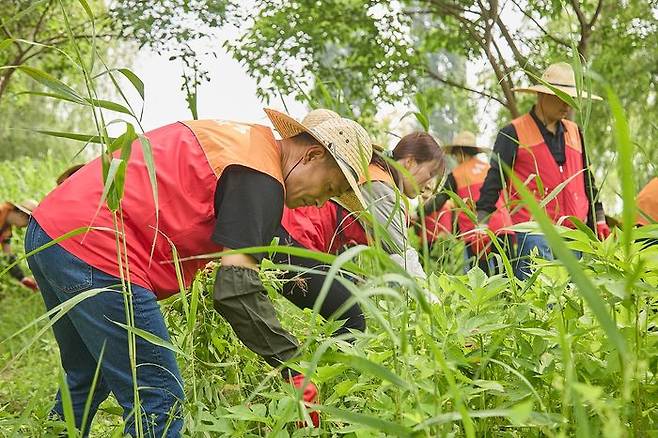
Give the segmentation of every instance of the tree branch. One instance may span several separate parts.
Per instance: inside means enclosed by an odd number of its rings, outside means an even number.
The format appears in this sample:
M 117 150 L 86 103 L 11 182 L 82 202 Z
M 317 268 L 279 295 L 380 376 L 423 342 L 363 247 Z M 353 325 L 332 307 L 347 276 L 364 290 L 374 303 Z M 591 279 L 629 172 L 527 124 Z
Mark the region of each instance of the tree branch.
M 35 26 L 34 31 L 32 36 L 32 40 L 36 40 L 37 39 L 37 35 L 41 28 L 44 19 L 48 13 L 52 4 L 52 1 L 48 1 L 44 10 L 42 14 L 39 18 Z
M 438 74 L 428 67 L 426 67 L 426 71 L 429 76 L 433 79 L 437 81 L 453 87 L 467 91 L 499 102 L 501 105 L 506 106 L 506 104 L 503 100 L 498 97 L 481 90 L 477 90 L 464 85 L 446 78 L 442 77 Z
M 530 63 L 527 57 L 522 54 L 519 49 L 509 31 L 499 15 L 497 18 L 497 26 L 501 32 L 508 46 L 511 50 L 513 54 L 514 58 L 516 62 L 524 71 L 527 76 L 527 71 L 529 71 L 536 75 L 536 70 Z
M 583 28 L 588 24 L 587 20 L 581 8 L 578 0 L 570 0 L 571 5 L 576 15 L 582 29 Z
M 548 32 L 534 17 L 517 3 L 516 0 L 511 0 L 514 5 L 529 19 L 534 23 L 545 36 L 557 43 L 567 48 L 572 48 L 569 42 L 563 39 L 557 37 Z
M 603 6 L 603 0 L 599 0 L 595 11 L 591 19 L 588 24 L 588 27 L 591 29 L 593 27 L 599 16 Z

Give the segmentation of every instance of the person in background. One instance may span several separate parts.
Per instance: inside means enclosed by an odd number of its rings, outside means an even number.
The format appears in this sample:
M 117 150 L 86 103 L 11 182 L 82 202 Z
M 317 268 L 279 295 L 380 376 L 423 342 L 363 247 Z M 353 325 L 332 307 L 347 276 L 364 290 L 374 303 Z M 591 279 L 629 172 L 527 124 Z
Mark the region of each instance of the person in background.
M 454 203 L 450 199 L 445 202 L 441 208 L 435 210 L 431 206 L 429 214 L 425 214 L 425 205 L 435 197 L 434 195 L 419 205 L 414 218 L 414 227 L 419 238 L 425 238 L 430 248 L 433 248 L 435 244 L 442 236 L 447 239 L 451 235 L 455 234 L 455 210 Z M 421 216 L 424 216 L 424 221 L 421 223 Z M 423 210 L 423 215 L 419 214 L 421 209 Z
M 479 158 L 479 154 L 489 152 L 488 148 L 477 145 L 475 134 L 469 131 L 463 131 L 455 136 L 450 144 L 444 147 L 445 151 L 455 159 L 457 165 L 447 177 L 443 190 L 424 204 L 424 213 L 426 217 L 432 217 L 437 212 L 441 211 L 445 205 L 450 199 L 449 192 L 457 194 L 471 213 L 470 217 L 476 217 L 475 204 L 480 196 L 480 189 L 490 166 Z M 473 231 L 476 226 L 467 213 L 458 207 L 454 207 L 456 211 L 456 222 L 458 235 L 464 240 L 465 246 L 466 271 L 477 265 L 485 272 L 492 275 L 502 271 L 502 267 L 490 254 L 500 254 L 497 246 L 490 242 L 479 248 L 480 240 Z M 497 237 L 498 243 L 507 256 L 511 260 L 513 256 L 513 232 L 508 228 L 512 225 L 510 215 L 505 208 L 503 199 L 499 198 L 496 204 L 497 209 L 489 221 L 489 228 Z
M 278 231 L 279 243 L 327 253 L 336 254 L 348 246 L 360 244 L 367 245 L 371 242 L 373 226 L 385 227 L 382 238 L 384 248 L 395 262 L 399 264 L 414 277 L 426 278 L 416 251 L 407 242 L 406 201 L 400 194 L 412 198 L 437 175 L 444 171 L 444 157 L 439 145 L 428 133 L 415 133 L 404 136 L 392 151 L 392 159 L 408 172 L 408 176 L 403 175 L 375 153 L 368 169 L 367 176 L 360 181 L 360 191 L 373 221 L 378 224 L 368 223 L 360 213 L 364 207 L 351 192 L 320 207 L 286 208 Z M 313 308 L 324 283 L 328 267 L 312 259 L 279 253 L 273 258 L 276 263 L 294 265 L 310 270 L 301 273 L 287 272 L 281 293 L 299 308 Z M 320 314 L 326 318 L 334 317 L 345 322 L 333 335 L 347 334 L 350 330 L 364 331 L 366 324 L 360 305 L 355 304 L 340 314 L 335 314 L 351 296 L 349 290 L 336 279 L 320 308 Z M 310 125 L 331 118 L 340 117 L 335 112 L 323 109 L 311 111 L 303 122 Z M 436 298 L 427 296 L 431 301 Z
M 636 207 L 638 211 L 637 215 L 636 224 L 639 226 L 644 226 L 658 223 L 658 177 L 654 177 L 638 194 L 636 200 Z M 644 240 L 647 245 L 658 245 L 658 238 L 649 238 Z
M 2 251 L 5 257 L 7 265 L 16 263 L 16 257 L 13 253 L 11 247 L 11 242 L 12 232 L 14 227 L 22 228 L 26 227 L 33 210 L 35 209 L 38 203 L 33 200 L 26 200 L 20 203 L 5 202 L 0 205 L 0 241 L 2 245 Z M 17 263 L 9 271 L 10 275 L 18 281 L 24 286 L 34 291 L 38 290 L 37 284 L 33 278 L 25 275 L 23 271 Z
M 646 225 L 658 223 L 658 177 L 653 177 L 638 194 L 636 200 L 636 207 L 638 211 L 638 214 L 636 222 L 639 225 Z
M 584 140 L 580 128 L 568 118 L 571 107 L 558 97 L 552 88 L 542 84 L 513 90 L 517 92 L 531 92 L 537 95 L 535 104 L 529 112 L 514 120 L 500 131 L 495 142 L 490 168 L 480 191 L 480 197 L 476 204 L 479 225 L 475 234 L 481 245 L 487 243 L 489 236 L 484 230 L 496 210 L 504 182 L 507 186 L 507 206 L 514 224 L 533 220 L 532 215 L 509 179 L 504 177 L 506 165 L 516 176 L 539 201 L 547 201 L 544 210 L 554 223 L 570 227 L 574 226 L 567 216 L 572 216 L 590 225 L 601 239 L 607 238 L 610 234 L 602 204 L 598 200 L 598 192 L 588 162 Z M 515 274 L 520 279 L 527 279 L 531 273 L 529 256 L 536 247 L 540 257 L 549 260 L 554 259 L 544 235 L 516 232 L 518 260 L 515 264 Z M 544 82 L 574 98 L 580 96 L 594 100 L 602 100 L 597 96 L 577 89 L 574 71 L 568 63 L 558 63 L 549 66 L 541 77 Z M 565 184 L 553 199 L 547 199 L 561 184 Z
M 184 396 L 180 372 L 173 351 L 139 337 L 135 341 L 135 369 L 131 367 L 128 331 L 116 323 L 127 325 L 125 297 L 119 285 L 128 288 L 135 327 L 169 342 L 169 335 L 158 301 L 189 287 L 197 272 L 210 260 L 205 255 L 227 250 L 269 245 L 280 222 L 284 204 L 291 208 L 321 204 L 357 185 L 373 152 L 368 133 L 353 120 L 340 118 L 308 128 L 282 112 L 265 110 L 281 139 L 277 141 L 271 128 L 255 124 L 220 120 L 198 120 L 174 123 L 146 133 L 157 172 L 157 201 L 153 198 L 148 166 L 140 141 L 136 139 L 127 168 L 120 215 L 112 212 L 101 201 L 104 190 L 101 158 L 95 159 L 62 181 L 40 204 L 28 226 L 25 245 L 28 252 L 50 245 L 27 259 L 49 310 L 72 298 L 94 290 L 53 325 L 77 426 L 85 437 L 100 403 L 112 392 L 123 409 L 126 434 L 136 436 L 139 421 L 147 436 L 179 437 L 182 426 L 181 405 Z M 274 367 L 294 359 L 299 351 L 296 339 L 282 327 L 258 274 L 258 262 L 265 254 L 234 253 L 222 255 L 214 286 L 214 307 L 231 325 L 240 341 Z M 303 374 L 282 366 L 281 376 L 301 390 L 304 403 L 315 403 L 319 391 Z M 64 418 L 62 397 L 59 391 L 52 412 L 55 417 Z M 53 240 L 71 231 L 88 228 L 86 232 L 53 244 Z M 139 392 L 141 410 L 137 416 L 133 411 L 135 387 Z M 314 426 L 319 426 L 318 412 L 309 413 Z M 97 368 L 101 371 L 95 390 L 91 391 Z M 181 261 L 179 271 L 175 265 L 173 246 Z

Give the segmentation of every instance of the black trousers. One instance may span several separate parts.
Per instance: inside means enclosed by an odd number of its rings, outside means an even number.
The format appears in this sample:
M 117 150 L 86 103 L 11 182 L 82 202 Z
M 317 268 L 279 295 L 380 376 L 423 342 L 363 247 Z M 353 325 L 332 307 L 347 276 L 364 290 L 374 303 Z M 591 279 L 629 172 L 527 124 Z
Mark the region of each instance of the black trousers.
M 468 269 L 477 266 L 489 276 L 498 274 L 504 271 L 504 267 L 497 264 L 498 259 L 493 256 L 500 253 L 498 249 L 493 243 L 490 245 L 491 250 L 489 253 L 482 255 L 479 259 L 477 256 L 469 245 L 466 245 L 465 249 L 468 259 L 466 268 Z M 516 251 L 515 251 L 512 239 L 509 234 L 504 234 L 497 237 L 498 242 L 504 251 L 509 260 L 514 263 Z
M 285 254 L 275 254 L 273 261 L 279 264 L 287 264 L 312 269 L 316 271 L 322 271 L 322 273 L 289 271 L 283 278 L 291 281 L 286 281 L 280 293 L 298 307 L 302 309 L 314 307 L 326 278 L 329 268 L 316 260 Z M 355 304 L 339 315 L 335 314 L 351 296 L 349 290 L 338 281 L 333 281 L 326 297 L 320 308 L 320 314 L 326 319 L 333 317 L 337 320 L 344 320 L 343 326 L 334 332 L 334 336 L 347 333 L 351 330 L 364 331 L 366 326 L 365 318 L 359 305 Z M 296 242 L 284 228 L 280 226 L 277 233 L 281 245 L 288 245 L 302 248 L 303 246 Z

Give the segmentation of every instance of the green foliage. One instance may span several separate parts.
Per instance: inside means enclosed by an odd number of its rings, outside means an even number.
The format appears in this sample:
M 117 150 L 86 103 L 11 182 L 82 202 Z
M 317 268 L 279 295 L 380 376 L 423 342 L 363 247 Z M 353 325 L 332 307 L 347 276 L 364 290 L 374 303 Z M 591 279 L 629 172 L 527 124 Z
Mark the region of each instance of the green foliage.
M 658 369 L 657 340 L 654 329 L 657 322 L 658 248 L 643 249 L 634 242 L 627 256 L 617 236 L 600 243 L 584 230 L 560 230 L 568 248 L 585 252 L 583 261 L 576 264 L 606 308 L 630 353 L 622 359 L 581 294 L 581 287 L 569 280 L 568 269 L 558 262 L 537 261 L 541 273 L 518 290 L 505 275 L 489 278 L 476 269 L 466 275 L 445 273 L 455 268 L 448 252 L 429 279 L 429 288 L 442 302 L 427 308 L 417 303 L 411 282 L 399 287 L 391 284 L 393 267 L 382 263 L 386 258 L 377 247 L 360 254 L 358 264 L 368 267 L 368 276 L 352 289 L 368 316 L 368 331 L 352 345 L 330 337 L 338 322 L 315 323 L 311 311 L 301 312 L 275 293 L 277 267 L 271 266 L 263 274 L 285 326 L 294 332 L 305 346 L 299 363 L 302 371 L 311 368 L 321 391 L 322 434 L 355 436 L 419 436 L 466 435 L 471 423 L 474 435 L 575 435 L 587 428 L 591 436 L 617 437 L 654 429 L 658 420 L 651 409 L 658 401 L 658 394 L 651 383 Z M 212 270 L 199 275 L 188 296 L 174 296 L 162 305 L 175 348 L 185 353 L 179 356 L 187 396 L 184 436 L 305 436 L 306 432 L 294 430 L 299 417 L 297 395 L 263 361 L 241 345 L 228 324 L 212 309 Z M 0 430 L 38 437 L 67 426 L 44 420 L 56 387 L 50 371 L 57 362 L 57 350 L 51 335 L 35 337 L 44 327 L 44 320 L 11 340 L 5 339 L 44 313 L 38 297 L 24 290 L 5 276 L 0 282 L 0 368 L 4 370 L 0 392 Z M 69 164 L 52 158 L 41 161 L 27 160 L 2 164 L 3 198 L 21 196 L 25 190 L 37 194 L 51 189 L 56 175 Z M 114 401 L 108 401 L 91 434 L 111 434 L 122 422 Z M 23 356 L 12 359 L 32 339 L 38 340 Z M 658 236 L 658 227 L 642 230 Z M 25 179 L 15 179 L 22 167 Z M 33 402 L 27 394 L 41 394 Z M 6 381 L 10 369 L 12 384 Z
M 514 94 L 511 88 L 533 82 L 550 63 L 574 59 L 576 53 L 584 58 L 584 67 L 605 76 L 614 87 L 627 113 L 627 119 L 639 151 L 634 160 L 636 185 L 643 186 L 656 171 L 656 123 L 652 116 L 656 113 L 658 73 L 656 69 L 658 22 L 654 3 L 638 0 L 627 1 L 622 9 L 617 4 L 600 1 L 575 2 L 553 1 L 472 2 L 416 1 L 389 2 L 368 0 L 319 2 L 308 0 L 286 1 L 258 0 L 254 22 L 240 40 L 230 45 L 232 52 L 258 81 L 260 95 L 274 99 L 283 93 L 317 95 L 319 81 L 338 87 L 355 114 L 365 121 L 381 103 L 402 103 L 411 107 L 413 95 L 425 94 L 434 114 L 431 125 L 444 142 L 456 132 L 481 125 L 484 120 L 475 120 L 478 107 L 503 125 L 513 116 L 528 110 L 532 97 Z M 620 175 L 611 168 L 616 156 L 610 131 L 612 120 L 607 106 L 593 102 L 587 115 L 588 125 L 585 134 L 589 155 L 600 183 L 604 182 L 603 199 L 610 205 L 617 199 Z M 465 63 L 487 66 L 472 85 L 466 81 Z

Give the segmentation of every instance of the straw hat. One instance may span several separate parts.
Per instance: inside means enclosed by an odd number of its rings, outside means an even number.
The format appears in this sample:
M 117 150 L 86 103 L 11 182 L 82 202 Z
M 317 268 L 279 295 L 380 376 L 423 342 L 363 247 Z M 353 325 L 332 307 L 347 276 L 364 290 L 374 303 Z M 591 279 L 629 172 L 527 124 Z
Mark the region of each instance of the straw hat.
M 37 208 L 38 204 L 39 203 L 35 200 L 31 199 L 27 199 L 19 203 L 11 203 L 16 209 L 24 213 L 30 217 L 33 211 L 33 210 Z
M 459 133 L 454 136 L 452 142 L 444 146 L 445 153 L 450 153 L 454 147 L 466 147 L 475 148 L 482 152 L 486 152 L 491 149 L 485 146 L 481 146 L 477 145 L 476 137 L 474 133 L 465 130 Z
M 572 66 L 567 63 L 562 62 L 550 65 L 541 76 L 542 84 L 526 87 L 514 88 L 513 91 L 518 92 L 524 92 L 541 93 L 555 95 L 555 92 L 542 83 L 547 83 L 572 97 L 578 97 L 578 91 L 576 85 L 575 75 Z M 600 96 L 588 93 L 580 89 L 580 95 L 584 98 L 590 98 L 593 100 L 603 100 Z
M 343 174 L 362 205 L 366 205 L 358 189 L 358 182 L 365 174 L 365 169 L 370 161 L 373 149 L 370 137 L 365 129 L 353 120 L 341 117 L 336 113 L 330 110 L 323 109 L 311 111 L 301 123 L 284 113 L 269 108 L 265 111 L 273 125 L 284 140 L 305 132 L 309 134 L 328 150 L 337 163 Z

